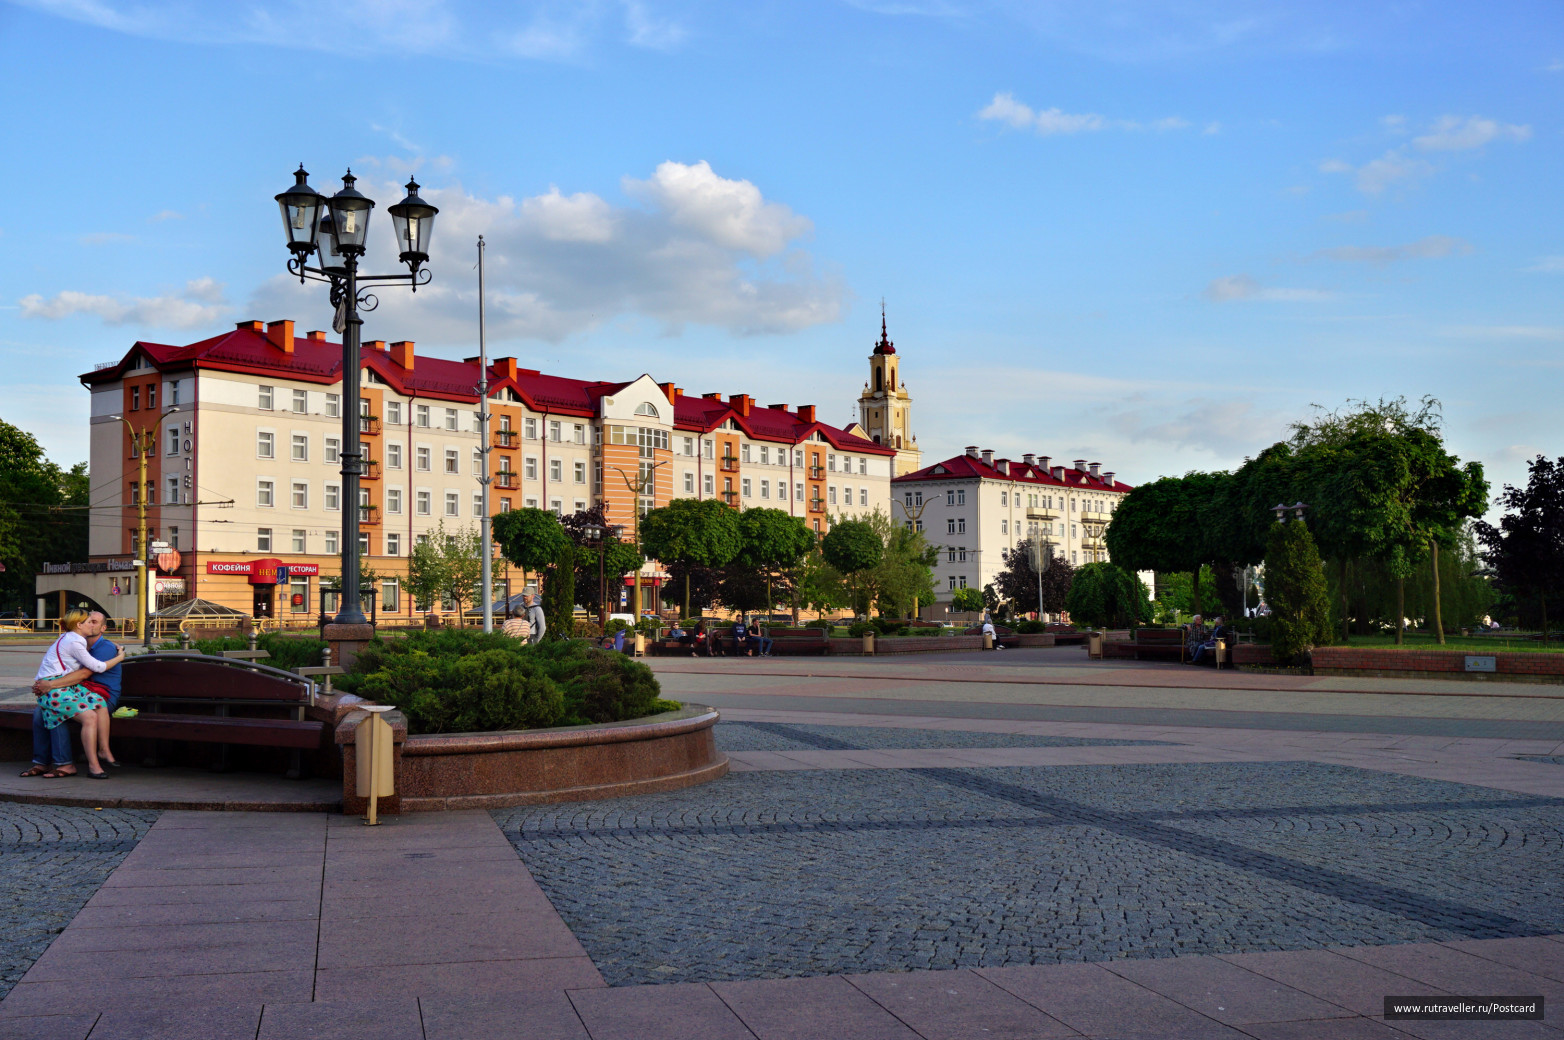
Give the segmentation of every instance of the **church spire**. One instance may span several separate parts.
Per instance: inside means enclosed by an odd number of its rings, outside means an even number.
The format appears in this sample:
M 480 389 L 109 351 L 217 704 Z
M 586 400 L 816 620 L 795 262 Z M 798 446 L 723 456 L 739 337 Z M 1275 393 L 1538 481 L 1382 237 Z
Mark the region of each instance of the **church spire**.
M 885 305 L 882 297 L 882 334 L 879 342 L 874 349 L 874 354 L 881 355 L 895 355 L 895 350 L 894 345 L 888 338 L 885 314 Z

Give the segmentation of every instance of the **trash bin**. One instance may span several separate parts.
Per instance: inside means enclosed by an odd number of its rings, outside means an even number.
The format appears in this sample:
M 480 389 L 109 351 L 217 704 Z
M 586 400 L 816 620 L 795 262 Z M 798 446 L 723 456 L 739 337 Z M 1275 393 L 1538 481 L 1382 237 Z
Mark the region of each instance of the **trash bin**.
M 873 631 L 864 633 L 862 639 L 863 641 L 862 650 L 865 655 L 873 655 L 875 652 L 875 635 Z
M 994 634 L 990 632 L 984 632 L 982 635 L 982 646 L 983 650 L 992 650 L 994 647 Z
M 1089 658 L 1094 659 L 1101 659 L 1103 656 L 1103 648 L 1105 637 L 1102 632 L 1093 631 L 1087 633 L 1087 645 Z
M 1226 640 L 1215 640 L 1215 663 L 1218 670 L 1224 667 L 1231 667 L 1231 661 L 1230 652 Z

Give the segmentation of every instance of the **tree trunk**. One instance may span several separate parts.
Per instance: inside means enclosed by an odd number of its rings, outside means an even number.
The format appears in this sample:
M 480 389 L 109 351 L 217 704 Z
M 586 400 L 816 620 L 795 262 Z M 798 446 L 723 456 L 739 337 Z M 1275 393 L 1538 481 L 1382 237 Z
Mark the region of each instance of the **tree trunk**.
M 684 584 L 683 618 L 687 619 L 692 616 L 690 610 L 690 574 L 688 569 L 686 569 Z
M 1446 641 L 1442 621 L 1442 609 L 1440 589 L 1439 560 L 1439 548 L 1436 540 L 1431 540 L 1431 562 L 1433 585 L 1432 591 L 1435 633 L 1439 645 L 1444 645 Z
M 1202 565 L 1197 564 L 1193 576 L 1193 608 L 1195 615 L 1204 616 L 1200 585 L 1200 581 L 1202 569 Z
M 1397 576 L 1397 611 L 1395 644 L 1399 646 L 1404 644 L 1405 606 L 1405 578 Z

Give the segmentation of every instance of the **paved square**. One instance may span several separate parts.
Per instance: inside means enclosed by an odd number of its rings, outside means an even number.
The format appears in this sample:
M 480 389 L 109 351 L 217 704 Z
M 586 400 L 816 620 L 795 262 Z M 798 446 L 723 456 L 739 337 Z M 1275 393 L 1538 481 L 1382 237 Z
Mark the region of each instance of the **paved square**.
M 737 773 L 707 787 L 616 801 L 495 811 L 494 816 L 610 985 L 1053 963 L 1539 935 L 1564 931 L 1564 894 L 1557 868 L 1564 845 L 1564 801 L 1336 765 L 1299 762 L 1216 763 Z M 771 740 L 819 749 L 864 746 L 857 727 L 724 725 L 723 746 Z M 883 747 L 907 746 L 934 731 L 875 729 Z M 977 734 L 980 746 L 995 746 L 997 734 Z M 962 735 L 940 732 L 933 747 Z

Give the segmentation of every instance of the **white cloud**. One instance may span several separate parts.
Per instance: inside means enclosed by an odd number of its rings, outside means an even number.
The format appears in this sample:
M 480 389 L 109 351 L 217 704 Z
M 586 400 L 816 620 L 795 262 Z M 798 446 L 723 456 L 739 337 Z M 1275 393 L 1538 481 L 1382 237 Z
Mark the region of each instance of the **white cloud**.
M 1132 443 L 1146 443 L 1225 454 L 1232 453 L 1234 446 L 1270 443 L 1282 434 L 1284 423 L 1272 412 L 1258 412 L 1253 401 L 1240 399 L 1214 399 L 1195 397 L 1183 401 L 1131 402 L 1128 406 L 1112 410 L 1106 416 L 1108 424 Z
M 1322 290 L 1263 286 L 1247 273 L 1213 279 L 1201 294 L 1210 302 L 1222 303 L 1248 300 L 1270 302 L 1320 302 L 1335 298 L 1335 293 Z
M 1475 116 L 1465 117 L 1446 115 L 1436 121 L 1428 133 L 1414 138 L 1412 143 L 1422 151 L 1459 151 L 1477 149 L 1497 140 L 1524 142 L 1532 136 L 1531 127 L 1523 125 L 1501 124 L 1493 120 Z
M 781 333 L 839 320 L 850 294 L 838 275 L 821 271 L 799 242 L 812 231 L 811 221 L 768 199 L 750 181 L 722 178 L 706 163 L 664 162 L 647 180 L 623 179 L 624 192 L 639 205 L 616 204 L 591 192 L 564 193 L 557 187 L 525 199 L 473 197 L 459 187 L 425 188 L 420 195 L 440 208 L 431 261 L 434 281 L 413 295 L 393 287 L 382 290 L 374 321 L 403 337 L 466 345 L 476 337 L 477 302 L 473 247 L 479 233 L 487 240 L 488 335 L 497 340 L 522 338 L 556 342 L 619 319 L 649 318 L 670 335 L 686 324 L 716 326 L 737 334 Z M 321 287 L 278 276 L 261 287 L 251 301 L 252 313 L 327 322 Z M 392 254 L 388 227 L 383 222 L 371 225 L 373 267 L 378 270 Z M 394 185 L 359 186 L 373 197 L 398 193 Z
M 1321 161 L 1318 165 L 1319 172 L 1330 174 L 1345 173 L 1353 172 L 1355 168 L 1350 164 L 1340 159 L 1329 159 Z
M 1377 247 L 1343 246 L 1318 251 L 1312 256 L 1347 262 L 1360 262 L 1381 265 L 1405 259 L 1428 259 L 1441 258 L 1457 254 L 1470 254 L 1473 250 L 1472 245 L 1465 240 L 1449 236 L 1431 235 L 1406 245 Z
M 1358 190 L 1366 194 L 1377 195 L 1395 185 L 1429 175 L 1433 172 L 1433 167 L 1425 161 L 1409 158 L 1398 150 L 1391 150 L 1379 158 L 1367 163 L 1356 171 L 1356 183 Z
M 78 238 L 83 245 L 100 245 L 131 242 L 135 240 L 135 236 L 123 233 L 109 232 L 97 232 L 83 235 Z
M 1493 326 L 1458 326 L 1443 330 L 1444 335 L 1460 338 L 1521 340 L 1552 341 L 1564 341 L 1564 326 L 1540 326 L 1497 325 Z
M 625 0 L 625 21 L 629 42 L 634 46 L 658 50 L 671 50 L 685 39 L 687 32 L 684 27 L 671 19 L 659 18 L 650 12 L 646 4 L 635 0 Z
M 1406 123 L 1406 119 L 1405 115 L 1394 114 L 1381 117 L 1381 125 L 1387 132 L 1399 135 L 1407 132 Z
M 1564 273 L 1564 256 L 1539 257 L 1533 265 L 1524 269 L 1529 272 L 1550 273 Z
M 48 299 L 36 293 L 18 300 L 23 317 L 57 321 L 77 314 L 96 315 L 108 326 L 137 325 L 158 328 L 188 329 L 208 325 L 221 318 L 228 309 L 223 297 L 223 285 L 208 277 L 189 281 L 181 291 L 156 297 L 128 298 L 89 294 L 71 290 L 63 291 Z
M 1210 136 L 1219 134 L 1222 130 L 1222 123 L 1215 121 L 1211 121 L 1202 129 L 1202 134 Z
M 1085 132 L 1097 132 L 1111 127 L 1129 131 L 1144 130 L 1163 132 L 1189 128 L 1190 122 L 1178 116 L 1165 117 L 1146 123 L 1133 120 L 1111 120 L 1097 113 L 1068 113 L 1057 107 L 1037 110 L 1018 100 L 1010 92 L 997 92 L 989 104 L 977 113 L 979 119 L 1004 123 L 1016 129 L 1033 129 L 1041 136 L 1070 135 Z M 1204 132 L 1209 134 L 1219 132 L 1220 124 L 1210 123 Z
M 157 223 L 169 220 L 179 220 L 184 219 L 184 215 L 176 211 L 165 209 L 148 218 L 148 223 Z

